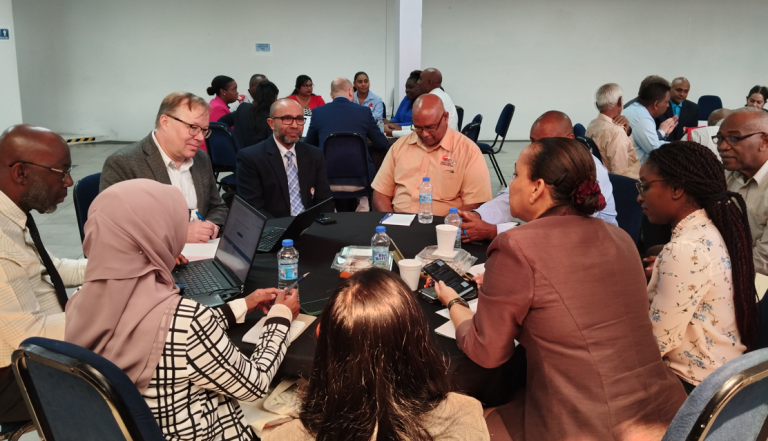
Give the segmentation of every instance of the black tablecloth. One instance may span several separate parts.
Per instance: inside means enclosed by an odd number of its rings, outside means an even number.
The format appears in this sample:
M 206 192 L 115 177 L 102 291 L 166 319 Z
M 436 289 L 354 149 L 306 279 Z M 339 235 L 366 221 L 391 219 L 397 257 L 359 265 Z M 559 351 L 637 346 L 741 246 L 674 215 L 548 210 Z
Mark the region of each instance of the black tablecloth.
M 299 253 L 299 273 L 311 273 L 300 286 L 300 300 L 302 304 L 328 298 L 340 284 L 339 272 L 330 268 L 334 257 L 344 246 L 353 245 L 369 246 L 383 213 L 372 212 L 368 213 L 334 213 L 328 215 L 337 220 L 337 224 L 327 225 L 313 224 L 294 244 Z M 486 403 L 498 403 L 504 401 L 503 384 L 514 380 L 510 370 L 515 368 L 511 363 L 496 369 L 484 369 L 473 362 L 458 349 L 456 341 L 433 333 L 435 347 L 449 360 L 449 379 L 455 390 L 464 391 Z M 317 320 L 290 345 L 276 377 L 295 376 L 309 377 L 314 355 Z M 406 258 L 412 258 L 427 246 L 436 244 L 435 225 L 443 223 L 443 217 L 435 217 L 432 224 L 420 224 L 416 218 L 409 227 L 387 226 L 387 233 L 395 242 Z M 277 286 L 277 263 L 276 254 L 257 255 L 247 280 L 244 292 L 249 293 L 258 288 Z M 241 351 L 247 354 L 253 353 L 254 345 L 242 342 L 242 337 L 263 314 L 256 312 L 248 316 L 245 323 L 232 328 L 228 334 Z M 429 304 L 419 299 L 431 330 L 445 323 L 447 319 L 435 313 L 444 306 L 437 304 Z M 477 263 L 485 262 L 487 245 L 470 244 L 462 245 L 469 252 L 478 258 Z M 285 226 L 291 218 L 269 220 L 268 225 Z

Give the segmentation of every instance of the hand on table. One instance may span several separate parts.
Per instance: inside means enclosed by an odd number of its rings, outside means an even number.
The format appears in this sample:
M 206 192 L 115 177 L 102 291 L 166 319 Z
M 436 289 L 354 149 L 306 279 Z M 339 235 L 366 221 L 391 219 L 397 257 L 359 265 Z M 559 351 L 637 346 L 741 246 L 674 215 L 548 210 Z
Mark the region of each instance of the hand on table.
M 387 126 L 384 127 L 384 132 L 385 136 L 390 137 L 392 137 L 392 128 Z
M 185 265 L 189 262 L 187 258 L 184 255 L 180 254 L 175 258 L 175 263 L 177 266 L 180 265 Z
M 293 319 L 296 319 L 300 311 L 300 307 L 298 299 L 298 290 L 293 289 L 286 296 L 284 290 L 278 290 L 279 292 L 276 297 L 274 303 L 277 304 L 282 304 L 288 307 L 291 311 L 293 315 Z
M 644 270 L 647 280 L 651 277 L 653 272 L 653 268 L 657 259 L 657 256 L 651 256 L 644 258 L 643 261 L 646 266 L 645 265 Z
M 275 299 L 282 291 L 275 288 L 268 288 L 264 289 L 257 289 L 245 298 L 249 314 L 250 313 L 259 308 L 265 315 L 268 311 L 268 308 L 271 304 L 273 299 Z
M 217 237 L 219 228 L 216 225 L 208 221 L 203 222 L 201 221 L 193 221 L 188 224 L 187 238 L 186 243 L 205 243 Z
M 461 237 L 463 242 L 467 242 L 479 240 L 490 240 L 495 238 L 497 234 L 497 227 L 482 220 L 477 212 L 465 211 L 460 210 L 458 213 L 462 219 L 462 233 Z
M 663 131 L 666 135 L 669 135 L 674 129 L 677 126 L 678 122 L 678 116 L 674 116 L 670 118 L 661 123 L 659 127 L 659 130 Z
M 459 297 L 457 293 L 452 288 L 447 286 L 443 281 L 438 281 L 434 287 L 439 301 L 445 306 L 453 299 Z
M 629 133 L 630 127 L 629 123 L 626 117 L 622 115 L 619 115 L 612 119 L 614 124 L 624 127 L 625 133 Z

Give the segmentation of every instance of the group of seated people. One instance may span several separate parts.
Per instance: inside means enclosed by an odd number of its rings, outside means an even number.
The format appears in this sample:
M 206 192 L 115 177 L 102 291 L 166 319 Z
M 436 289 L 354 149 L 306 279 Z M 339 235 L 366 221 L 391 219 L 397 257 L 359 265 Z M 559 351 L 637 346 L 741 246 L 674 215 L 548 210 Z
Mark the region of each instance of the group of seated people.
M 711 139 L 718 153 L 693 141 L 666 141 L 680 121 L 689 82 L 648 77 L 622 117 L 622 91 L 615 83 L 602 86 L 595 97 L 600 116 L 587 128 L 590 139 L 574 135 L 572 121 L 561 111 L 546 111 L 530 128 L 530 144 L 520 153 L 510 185 L 493 199 L 488 170 L 478 147 L 458 132 L 436 69 L 425 69 L 410 87 L 421 90 L 412 102 L 410 131 L 389 148 L 373 119 L 377 105 L 354 104 L 366 92 L 367 76 L 333 81 L 331 103 L 314 108 L 306 142 L 300 141 L 312 94 L 305 77 L 290 98 L 278 99 L 276 87 L 268 107 L 244 102 L 234 113 L 235 121 L 249 121 L 255 107 L 271 134 L 238 152 L 237 190 L 247 202 L 270 217 L 293 216 L 331 196 L 331 185 L 352 186 L 356 183 L 328 183 L 321 145 L 341 117 L 354 122 L 388 154 L 372 182 L 374 207 L 377 211 L 415 213 L 418 209 L 418 183 L 424 175 L 432 178 L 434 214 L 443 217 L 451 207 L 460 209 L 463 241 L 490 240 L 476 314 L 453 290 L 440 283 L 435 287 L 455 326 L 458 347 L 480 367 L 494 368 L 510 360 L 518 344 L 526 349 L 528 380 L 504 405 L 485 411 L 476 399 L 452 392 L 443 358 L 436 351 L 423 311 L 404 282 L 388 270 L 373 269 L 356 273 L 336 290 L 320 316 L 313 369 L 301 396 L 299 419 L 264 432 L 262 440 L 309 439 L 660 439 L 689 392 L 717 368 L 756 347 L 758 323 L 755 271 L 768 275 L 768 178 L 768 113 L 750 106 L 725 115 Z M 185 244 L 214 239 L 228 216 L 203 147 L 215 106 L 190 93 L 172 93 L 162 101 L 153 130 L 146 138 L 111 155 L 103 166 L 99 195 L 90 206 L 83 247 L 87 260 L 56 259 L 45 250 L 31 212 L 52 213 L 73 184 L 69 146 L 53 131 L 27 125 L 10 126 L 0 137 L 0 423 L 30 419 L 10 366 L 12 352 L 29 336 L 67 340 L 104 356 L 126 372 L 144 397 L 167 439 L 256 439 L 237 402 L 263 397 L 288 349 L 290 328 L 299 311 L 298 294 L 266 287 L 214 309 L 181 297 L 171 274 Z M 618 226 L 608 171 L 637 178 L 638 199 L 650 224 L 671 226 L 670 238 L 644 269 L 635 242 Z M 225 332 L 257 309 L 267 314 L 262 340 L 250 357 L 239 352 Z M 226 105 L 231 85 L 222 83 L 216 96 Z M 254 98 L 266 96 L 268 80 L 261 79 Z M 680 87 L 683 101 L 670 100 L 670 89 Z M 662 118 L 672 103 L 683 104 L 667 118 Z M 69 300 L 65 286 L 81 286 Z M 524 223 L 510 229 L 513 218 Z

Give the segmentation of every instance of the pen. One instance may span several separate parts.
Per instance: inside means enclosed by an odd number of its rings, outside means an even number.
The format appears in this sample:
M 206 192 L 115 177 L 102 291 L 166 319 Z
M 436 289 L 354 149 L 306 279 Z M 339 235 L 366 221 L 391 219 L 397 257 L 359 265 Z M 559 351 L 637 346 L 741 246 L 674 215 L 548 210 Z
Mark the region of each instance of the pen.
M 307 272 L 296 280 L 294 283 L 284 289 L 284 290 L 286 294 L 290 292 L 293 289 L 302 281 L 308 276 L 309 272 Z
M 392 216 L 393 216 L 393 213 L 388 213 L 380 220 L 380 224 L 384 222 L 387 219 Z
M 201 220 L 199 221 L 205 222 L 206 222 L 206 221 L 202 215 L 201 215 L 199 211 L 196 211 L 196 213 L 197 217 Z

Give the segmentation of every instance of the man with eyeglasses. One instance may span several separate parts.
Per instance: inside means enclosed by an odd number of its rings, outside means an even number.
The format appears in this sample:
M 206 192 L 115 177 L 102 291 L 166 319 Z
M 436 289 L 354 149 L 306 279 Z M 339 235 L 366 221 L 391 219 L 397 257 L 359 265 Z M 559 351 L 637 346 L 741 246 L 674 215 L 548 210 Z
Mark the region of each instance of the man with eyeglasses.
M 144 178 L 175 186 L 182 192 L 190 210 L 190 219 L 186 242 L 191 243 L 203 243 L 216 238 L 220 229 L 225 223 L 228 211 L 219 193 L 208 154 L 200 148 L 210 133 L 209 124 L 209 107 L 205 100 L 185 91 L 169 94 L 163 99 L 155 121 L 155 129 L 141 141 L 123 148 L 106 159 L 99 184 L 101 192 L 115 183 L 130 179 Z
M 323 152 L 317 147 L 299 141 L 304 129 L 305 119 L 302 107 L 298 102 L 288 98 L 277 100 L 271 107 L 268 122 L 273 131 L 273 136 L 255 145 L 242 149 L 237 156 L 237 192 L 240 197 L 270 218 L 294 216 L 333 196 L 327 180 Z M 323 210 L 332 212 L 334 207 L 331 201 Z
M 733 111 L 721 124 L 717 135 L 713 138 L 725 168 L 726 182 L 729 190 L 741 194 L 747 204 L 747 212 L 753 243 L 753 258 L 755 271 L 768 276 L 768 176 L 768 117 L 768 113 L 756 108 L 748 107 Z
M 481 152 L 475 143 L 448 125 L 449 116 L 439 96 L 425 93 L 416 100 L 413 107 L 413 133 L 398 140 L 389 150 L 372 184 L 374 207 L 382 212 L 417 213 L 419 204 L 418 189 L 423 177 L 429 177 L 433 188 L 433 215 L 446 216 L 452 207 L 470 211 L 492 198 L 489 173 Z
M 83 284 L 86 260 L 58 259 L 50 255 L 45 249 L 31 212 L 52 213 L 67 195 L 67 188 L 72 186 L 70 149 L 59 135 L 44 128 L 25 125 L 11 126 L 0 135 L 0 424 L 29 420 L 29 415 L 11 369 L 11 354 L 28 337 L 43 337 L 60 340 L 64 339 L 64 309 L 68 298 L 65 287 Z

